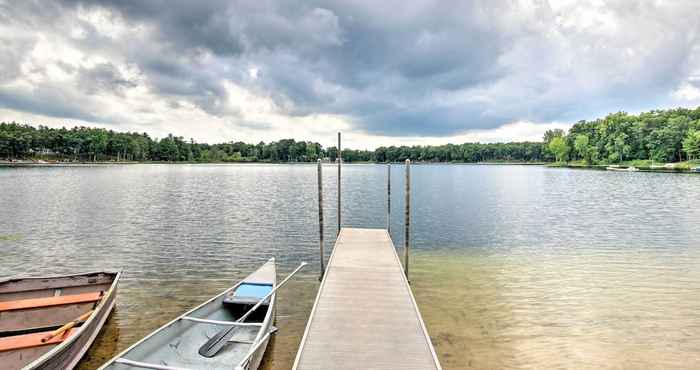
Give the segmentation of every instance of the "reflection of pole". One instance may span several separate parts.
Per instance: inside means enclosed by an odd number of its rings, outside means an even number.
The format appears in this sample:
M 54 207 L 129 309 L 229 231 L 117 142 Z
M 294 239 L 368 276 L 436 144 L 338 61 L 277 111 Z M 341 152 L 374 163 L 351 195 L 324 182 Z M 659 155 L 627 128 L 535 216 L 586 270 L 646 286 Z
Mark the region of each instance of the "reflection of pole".
M 387 164 L 387 229 L 390 234 L 391 228 L 391 163 Z
M 409 251 L 410 229 L 410 159 L 406 159 L 405 163 L 405 225 L 404 248 L 404 265 L 405 275 L 408 281 L 409 265 Z
M 341 134 L 342 133 L 338 132 L 337 163 L 337 169 L 338 173 L 337 180 L 337 219 L 338 227 L 337 232 L 339 236 L 341 228 L 341 164 L 342 160 L 341 141 Z
M 319 281 L 323 278 L 325 268 L 324 267 L 324 229 L 323 206 L 322 176 L 322 160 L 318 158 L 317 167 L 318 195 L 318 205 L 319 227 L 319 239 L 320 261 L 320 272 Z

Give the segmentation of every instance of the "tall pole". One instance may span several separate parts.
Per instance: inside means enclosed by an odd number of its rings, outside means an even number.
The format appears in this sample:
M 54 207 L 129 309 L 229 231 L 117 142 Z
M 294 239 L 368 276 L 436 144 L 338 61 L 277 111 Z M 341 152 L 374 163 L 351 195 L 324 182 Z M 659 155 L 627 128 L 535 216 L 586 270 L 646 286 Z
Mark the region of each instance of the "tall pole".
M 318 158 L 317 167 L 318 195 L 318 205 L 319 227 L 319 240 L 320 262 L 320 273 L 319 280 L 322 280 L 325 271 L 324 264 L 324 227 L 323 204 L 323 199 L 322 176 L 322 160 Z
M 337 159 L 337 170 L 338 174 L 337 179 L 337 221 L 338 225 L 337 232 L 339 236 L 341 228 L 341 164 L 342 160 L 341 141 L 341 134 L 342 133 L 338 132 L 338 145 L 337 149 L 338 151 L 336 161 Z
M 387 229 L 390 234 L 391 228 L 391 163 L 387 164 Z
M 404 248 L 404 269 L 405 275 L 408 281 L 409 265 L 409 251 L 410 229 L 410 159 L 406 159 L 405 164 L 405 225 Z

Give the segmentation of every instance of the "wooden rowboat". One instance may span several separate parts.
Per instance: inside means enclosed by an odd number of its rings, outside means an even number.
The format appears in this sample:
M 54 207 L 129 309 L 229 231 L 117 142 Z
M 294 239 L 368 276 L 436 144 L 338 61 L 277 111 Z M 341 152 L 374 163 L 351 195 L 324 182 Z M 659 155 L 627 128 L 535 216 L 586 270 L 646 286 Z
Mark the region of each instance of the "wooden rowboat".
M 93 342 L 114 307 L 120 273 L 108 272 L 97 272 L 76 275 L 38 278 L 23 278 L 0 281 L 0 367 L 11 370 L 20 369 L 26 370 L 43 369 L 73 369 Z
M 259 366 L 274 328 L 273 324 L 275 312 L 276 294 L 273 290 L 277 287 L 275 261 L 273 257 L 261 267 L 240 282 L 204 303 L 163 326 L 130 347 L 102 366 L 99 370 L 157 369 L 161 370 L 238 369 L 254 370 Z M 212 338 L 224 330 L 233 327 L 233 336 L 229 338 L 222 349 L 212 357 L 205 357 L 199 353 L 200 348 Z M 236 321 L 268 295 L 269 296 L 245 321 Z

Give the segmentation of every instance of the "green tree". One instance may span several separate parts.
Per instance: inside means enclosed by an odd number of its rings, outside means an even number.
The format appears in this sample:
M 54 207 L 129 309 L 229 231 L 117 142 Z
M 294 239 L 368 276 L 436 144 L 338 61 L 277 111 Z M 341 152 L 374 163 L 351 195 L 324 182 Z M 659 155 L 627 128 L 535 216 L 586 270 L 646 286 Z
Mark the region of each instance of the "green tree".
M 588 163 L 592 162 L 590 157 L 592 153 L 589 149 L 589 143 L 590 141 L 588 136 L 584 134 L 577 134 L 574 143 L 574 149 L 580 158 L 582 158 Z
M 687 135 L 683 141 L 682 146 L 683 144 L 683 149 L 686 153 L 689 159 L 696 159 L 700 157 L 700 131 L 693 130 L 689 130 Z
M 560 137 L 564 137 L 566 135 L 565 134 L 564 130 L 560 129 L 554 129 L 552 130 L 547 130 L 544 135 L 543 139 L 544 143 L 548 145 L 554 138 Z
M 331 147 L 327 149 L 328 155 L 331 162 L 335 162 L 338 154 L 338 151 L 336 147 Z
M 568 155 L 570 151 L 570 148 L 567 143 L 564 137 L 560 136 L 552 138 L 548 145 L 548 148 L 555 156 L 557 162 L 564 162 L 568 160 Z
M 619 162 L 623 161 L 627 155 L 631 150 L 631 146 L 627 144 L 627 135 L 624 133 L 620 133 L 612 142 L 612 147 L 614 148 L 609 158 L 614 161 L 616 160 Z

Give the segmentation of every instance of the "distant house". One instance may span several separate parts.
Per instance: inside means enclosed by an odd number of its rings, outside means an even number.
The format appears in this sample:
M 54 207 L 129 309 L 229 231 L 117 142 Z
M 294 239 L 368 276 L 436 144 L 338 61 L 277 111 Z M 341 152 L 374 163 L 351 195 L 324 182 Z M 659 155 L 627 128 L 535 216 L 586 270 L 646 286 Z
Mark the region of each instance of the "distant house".
M 29 149 L 28 151 L 29 153 L 41 155 L 54 155 L 56 154 L 53 150 L 44 148 L 39 150 Z

